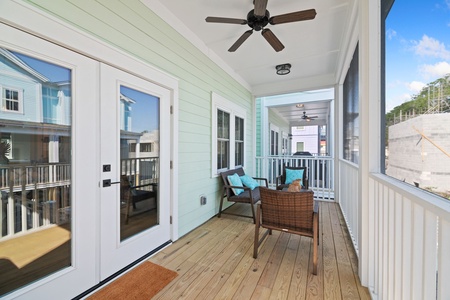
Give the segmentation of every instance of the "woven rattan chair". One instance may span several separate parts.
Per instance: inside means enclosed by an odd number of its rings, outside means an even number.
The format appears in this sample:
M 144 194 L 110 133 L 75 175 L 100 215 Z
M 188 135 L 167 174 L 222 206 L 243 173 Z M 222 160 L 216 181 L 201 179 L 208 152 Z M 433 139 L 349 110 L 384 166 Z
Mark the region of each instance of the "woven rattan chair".
M 125 224 L 128 224 L 130 216 L 130 211 L 131 207 L 136 210 L 136 203 L 138 202 L 157 197 L 157 192 L 154 190 L 147 190 L 150 188 L 154 189 L 152 184 L 148 184 L 136 186 L 132 186 L 127 176 L 122 174 L 121 179 L 121 201 L 126 204 L 125 220 Z
M 255 218 L 256 218 L 254 206 L 260 199 L 259 191 L 259 187 L 257 187 L 253 190 L 247 187 L 243 186 L 244 187 L 234 186 L 230 185 L 227 178 L 228 175 L 239 174 L 237 175 L 241 176 L 245 175 L 243 168 L 237 168 L 220 173 L 223 183 L 223 196 L 221 197 L 218 215 L 219 219 L 221 216 L 221 214 L 227 214 L 244 217 L 252 218 L 255 224 L 256 222 Z M 241 203 L 249 203 L 251 206 L 252 216 L 248 216 L 244 214 L 234 213 L 230 212 L 226 212 L 222 209 L 223 205 L 224 197 L 230 202 Z M 259 181 L 267 187 L 268 185 L 268 180 L 265 178 L 252 177 L 252 178 Z M 244 192 L 236 196 L 232 188 L 240 188 L 244 190 Z
M 318 203 L 314 201 L 314 193 L 310 190 L 303 190 L 299 192 L 293 192 L 273 190 L 264 187 L 260 187 L 260 202 L 257 206 L 254 243 L 254 253 L 253 257 L 257 258 L 259 247 L 268 234 L 272 234 L 272 230 L 276 230 L 313 238 L 313 274 L 316 276 L 317 272 L 319 225 L 319 208 Z M 261 238 L 259 232 L 260 226 L 267 229 L 263 234 Z
M 301 166 L 303 167 L 297 167 L 283 166 L 283 171 L 281 175 L 279 175 L 276 179 L 276 189 L 279 190 L 283 190 L 283 189 L 288 187 L 289 185 L 290 184 L 285 184 L 286 178 L 286 169 L 295 170 L 304 170 L 302 180 L 302 187 L 303 189 L 307 189 L 309 188 L 309 184 L 307 175 L 308 171 L 307 167 Z

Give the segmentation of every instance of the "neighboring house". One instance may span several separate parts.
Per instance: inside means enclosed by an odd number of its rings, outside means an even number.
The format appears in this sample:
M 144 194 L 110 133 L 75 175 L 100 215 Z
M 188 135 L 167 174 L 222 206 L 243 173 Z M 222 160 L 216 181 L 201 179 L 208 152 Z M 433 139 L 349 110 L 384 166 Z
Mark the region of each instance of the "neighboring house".
M 424 114 L 389 127 L 389 162 L 386 168 L 386 173 L 391 176 L 398 179 L 430 191 L 446 194 L 450 193 L 450 113 L 439 113 L 437 114 Z
M 70 82 L 53 82 L 29 66 L 18 57 L 6 49 L 0 48 L 0 78 L 1 100 L 0 119 L 3 125 L 1 129 L 1 139 L 11 145 L 11 150 L 8 157 L 10 163 L 28 163 L 32 162 L 51 163 L 69 161 L 71 155 L 67 151 L 70 144 L 71 101 Z M 36 146 L 37 142 L 42 146 Z
M 292 153 L 303 151 L 309 152 L 314 155 L 318 155 L 320 151 L 319 150 L 320 137 L 319 132 L 319 126 L 297 126 L 292 128 Z

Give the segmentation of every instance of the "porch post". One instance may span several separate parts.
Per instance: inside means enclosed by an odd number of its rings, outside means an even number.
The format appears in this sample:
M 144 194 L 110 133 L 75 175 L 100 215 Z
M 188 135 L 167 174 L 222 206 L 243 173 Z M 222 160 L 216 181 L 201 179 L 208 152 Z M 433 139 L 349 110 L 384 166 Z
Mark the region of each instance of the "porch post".
M 363 285 L 368 287 L 372 292 L 374 281 L 373 274 L 376 274 L 375 255 L 374 250 L 377 243 L 375 235 L 373 209 L 369 209 L 374 200 L 374 196 L 370 192 L 370 173 L 379 173 L 380 169 L 380 122 L 381 114 L 380 93 L 380 68 L 381 58 L 380 33 L 381 28 L 380 17 L 380 1 L 361 0 L 359 10 L 359 46 L 360 78 L 359 82 L 360 100 L 360 163 L 359 170 L 360 184 L 359 197 L 360 201 L 358 217 L 359 231 L 358 244 L 359 252 L 359 276 Z

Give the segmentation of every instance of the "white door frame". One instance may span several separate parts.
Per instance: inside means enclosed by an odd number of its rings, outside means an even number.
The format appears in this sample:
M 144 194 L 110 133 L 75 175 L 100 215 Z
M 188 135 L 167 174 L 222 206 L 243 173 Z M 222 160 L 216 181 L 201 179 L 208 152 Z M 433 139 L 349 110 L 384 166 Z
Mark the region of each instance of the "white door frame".
M 170 192 L 170 157 L 167 149 L 170 149 L 170 121 L 168 117 L 170 113 L 170 91 L 162 87 L 102 63 L 100 69 L 100 101 L 101 105 L 100 112 L 100 163 L 98 167 L 101 173 L 101 180 L 110 180 L 118 184 L 105 187 L 101 187 L 100 208 L 100 251 L 100 280 L 104 280 L 118 271 L 124 268 L 170 240 L 170 202 L 168 202 Z M 124 240 L 120 240 L 121 221 L 120 212 L 120 146 L 120 86 L 128 87 L 159 98 L 159 147 L 158 202 L 157 206 L 158 216 L 158 224 Z M 111 169 L 107 172 L 103 172 L 102 165 L 110 165 Z
M 96 254 L 95 250 L 97 241 L 96 233 L 92 231 L 92 227 L 98 215 L 98 202 L 96 198 L 98 192 L 96 171 L 92 164 L 86 164 L 86 158 L 95 164 L 97 157 L 92 149 L 82 145 L 92 145 L 93 150 L 97 147 L 98 131 L 84 120 L 97 118 L 98 112 L 96 105 L 90 106 L 89 100 L 93 93 L 98 94 L 98 62 L 20 31 L 4 24 L 0 24 L 1 37 L 0 46 L 12 50 L 20 52 L 32 57 L 54 63 L 72 70 L 72 100 L 72 111 L 71 134 L 72 143 L 71 180 L 71 211 L 72 215 L 71 238 L 71 266 L 58 271 L 6 296 L 7 298 L 28 299 L 44 299 L 51 295 L 59 299 L 67 298 L 68 294 L 75 296 L 94 284 L 96 280 Z M 76 285 L 67 285 L 68 282 L 76 282 Z M 52 53 L 51 58 L 47 53 Z M 90 220 L 88 223 L 83 220 Z
M 166 88 L 171 92 L 171 148 L 170 159 L 172 167 L 171 172 L 170 198 L 171 216 L 172 222 L 170 230 L 171 240 L 174 241 L 178 239 L 178 111 L 178 79 L 118 49 L 114 48 L 102 41 L 49 14 L 37 9 L 30 4 L 13 0 L 1 0 L 0 5 L 0 22 L 19 29 L 25 35 L 32 35 L 77 53 L 92 59 L 112 66 Z M 76 294 L 70 295 L 70 290 L 65 286 L 58 285 L 56 278 L 59 274 L 53 274 L 45 279 L 19 290 L 10 296 L 19 296 L 33 290 L 39 299 L 50 294 L 57 296 L 57 291 L 61 292 L 61 297 L 76 296 L 78 292 L 71 292 Z M 84 233 L 82 224 L 76 224 L 79 228 L 74 228 L 74 235 L 79 235 L 92 241 L 98 241 L 95 247 L 95 251 L 74 257 L 75 263 L 85 260 L 90 261 L 90 265 L 96 269 L 90 274 L 99 279 L 99 273 L 97 261 L 99 261 L 99 232 L 90 229 Z M 89 192 L 97 198 L 85 212 L 90 217 L 94 219 L 99 215 L 100 174 L 99 170 L 76 180 L 89 180 L 90 184 L 95 183 L 96 189 Z M 2 44 L 7 47 L 12 45 L 20 36 L 11 33 L 11 36 L 2 36 L 2 40 L 9 41 Z M 29 49 L 35 48 L 34 42 L 16 49 L 33 54 Z M 93 119 L 97 120 L 97 133 L 99 126 L 99 111 L 91 110 Z M 39 293 L 36 288 L 45 284 L 53 288 L 47 289 L 43 288 Z M 92 155 L 91 149 L 84 149 L 79 152 L 87 151 L 83 156 Z M 91 81 L 91 85 L 98 90 L 97 79 Z M 97 97 L 98 93 L 95 95 L 89 94 L 84 97 L 90 99 Z M 92 136 L 92 127 L 84 133 Z M 83 134 L 83 129 L 79 128 L 77 133 Z M 98 149 L 98 145 L 93 139 L 93 143 Z M 73 281 L 79 283 L 80 277 Z M 47 54 L 47 58 L 54 58 Z M 96 153 L 95 159 L 99 160 Z M 78 208 L 84 212 L 82 207 Z M 97 163 L 96 168 L 101 164 Z

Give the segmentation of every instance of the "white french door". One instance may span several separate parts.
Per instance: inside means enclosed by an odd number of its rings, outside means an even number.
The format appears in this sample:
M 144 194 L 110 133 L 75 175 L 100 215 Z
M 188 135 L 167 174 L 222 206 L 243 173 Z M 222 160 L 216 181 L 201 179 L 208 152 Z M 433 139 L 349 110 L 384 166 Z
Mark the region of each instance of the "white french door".
M 0 189 L 2 194 L 0 213 L 2 220 L 0 242 L 0 298 L 27 299 L 65 299 L 79 294 L 98 283 L 96 247 L 96 221 L 98 217 L 98 163 L 95 151 L 98 140 L 98 107 L 97 100 L 99 81 L 99 63 L 93 60 L 4 24 L 0 22 L 0 87 L 7 96 L 11 112 L 2 108 L 0 116 L 2 141 L 11 145 L 8 157 L 0 165 L 2 181 Z M 5 182 L 6 175 L 11 179 Z M 17 105 L 12 104 L 16 99 Z
M 100 279 L 103 280 L 163 244 L 170 241 L 170 91 L 153 83 L 102 63 L 100 69 L 101 110 L 100 121 L 101 200 L 100 205 L 101 216 L 100 221 Z
M 4 24 L 0 22 L 0 86 L 6 106 L 11 112 L 0 111 L 1 131 L 1 142 L 10 145 L 11 151 L 2 156 L 0 171 L 2 198 L 0 202 L 0 278 L 0 298 L 23 299 L 67 299 L 79 295 L 170 240 L 171 236 L 170 214 L 171 204 L 170 180 L 171 126 L 170 114 L 171 94 L 170 90 Z M 16 181 L 4 179 L 11 174 L 23 176 Z M 60 71 L 68 77 L 63 80 L 56 75 Z M 149 73 L 145 67 L 139 73 Z M 16 242 L 21 247 L 9 246 Z

